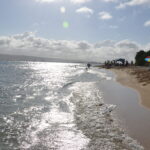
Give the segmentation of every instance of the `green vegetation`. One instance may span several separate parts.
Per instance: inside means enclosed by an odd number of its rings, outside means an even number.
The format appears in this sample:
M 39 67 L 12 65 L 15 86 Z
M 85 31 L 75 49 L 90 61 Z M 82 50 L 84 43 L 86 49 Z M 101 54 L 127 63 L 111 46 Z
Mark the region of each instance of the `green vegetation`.
M 136 53 L 135 60 L 135 64 L 139 66 L 147 66 L 148 64 L 149 63 L 145 61 L 145 58 L 148 56 L 150 56 L 150 50 L 146 52 L 147 51 L 141 50 L 140 51 Z
M 144 59 L 149 56 L 150 56 L 150 50 L 148 51 L 140 50 L 140 51 L 136 53 L 135 60 L 135 64 L 133 61 L 129 62 L 127 62 L 129 61 L 123 58 L 121 58 L 113 60 L 108 60 L 104 62 L 104 66 L 108 68 L 112 67 L 113 66 L 125 66 L 123 67 L 130 66 L 135 66 L 133 65 L 140 66 L 150 66 L 150 62 L 148 62 Z

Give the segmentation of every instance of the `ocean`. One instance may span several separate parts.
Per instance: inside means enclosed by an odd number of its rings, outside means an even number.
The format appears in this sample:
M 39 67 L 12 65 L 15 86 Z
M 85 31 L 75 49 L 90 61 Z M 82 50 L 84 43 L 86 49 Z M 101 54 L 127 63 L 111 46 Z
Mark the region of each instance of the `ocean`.
M 103 81 L 108 82 L 114 80 L 114 75 L 106 70 L 93 67 L 87 71 L 84 64 L 37 62 L 0 62 L 0 150 L 143 150 L 144 148 L 134 139 L 127 135 L 120 125 L 115 114 L 116 105 L 112 104 L 107 104 L 104 98 L 102 88 L 99 86 Z

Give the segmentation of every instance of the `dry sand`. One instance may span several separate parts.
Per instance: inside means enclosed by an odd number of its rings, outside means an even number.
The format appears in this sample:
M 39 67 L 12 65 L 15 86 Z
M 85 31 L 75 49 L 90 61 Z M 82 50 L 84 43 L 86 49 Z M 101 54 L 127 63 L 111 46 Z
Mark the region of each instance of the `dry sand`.
M 115 72 L 117 76 L 117 81 L 126 86 L 136 89 L 139 93 L 139 95 L 140 103 L 145 106 L 145 107 L 150 108 L 150 71 L 148 71 L 148 68 L 138 67 L 129 67 L 125 68 L 116 68 L 110 69 Z

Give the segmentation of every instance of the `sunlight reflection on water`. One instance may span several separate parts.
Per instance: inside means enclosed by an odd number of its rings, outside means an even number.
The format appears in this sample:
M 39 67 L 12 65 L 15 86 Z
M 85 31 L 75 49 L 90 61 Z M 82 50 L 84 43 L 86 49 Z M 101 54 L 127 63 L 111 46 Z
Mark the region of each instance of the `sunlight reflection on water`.
M 111 76 L 104 70 L 99 71 L 98 69 L 94 68 L 87 71 L 84 65 L 79 65 L 75 66 L 74 64 L 53 63 L 13 62 L 8 62 L 6 63 L 0 64 L 0 76 L 2 87 L 0 84 L 0 93 L 1 91 L 0 100 L 0 149 L 15 150 L 15 149 L 28 150 L 47 150 L 51 149 L 62 150 L 98 149 L 100 148 L 106 150 L 110 149 L 120 150 L 120 148 L 132 147 L 131 150 L 144 150 L 136 142 L 126 135 L 121 130 L 113 120 L 110 110 L 115 107 L 113 105 L 105 104 L 102 98 L 101 91 L 97 85 L 103 80 L 112 80 Z M 122 140 L 122 144 L 117 142 Z
M 17 148 L 24 149 L 59 149 L 63 150 L 70 149 L 80 149 L 86 146 L 88 139 L 77 128 L 74 122 L 74 108 L 69 99 L 72 93 L 67 88 L 62 90 L 63 86 L 70 82 L 71 78 L 74 74 L 75 70 L 74 65 L 70 64 L 48 63 L 22 63 L 20 64 L 8 64 L 4 67 L 6 71 L 3 76 L 7 75 L 13 82 L 9 84 L 9 91 L 11 91 L 13 99 L 8 97 L 4 100 L 8 102 L 12 100 L 13 106 L 7 105 L 7 109 L 11 112 L 6 112 L 4 116 L 2 116 L 3 120 L 3 126 L 5 126 L 4 130 L 5 134 L 2 138 L 3 142 L 3 147 L 7 149 L 13 146 L 13 149 Z M 15 76 L 18 76 L 18 80 L 17 80 Z M 13 108 L 11 111 L 11 106 Z M 14 137 L 15 141 L 13 139 Z

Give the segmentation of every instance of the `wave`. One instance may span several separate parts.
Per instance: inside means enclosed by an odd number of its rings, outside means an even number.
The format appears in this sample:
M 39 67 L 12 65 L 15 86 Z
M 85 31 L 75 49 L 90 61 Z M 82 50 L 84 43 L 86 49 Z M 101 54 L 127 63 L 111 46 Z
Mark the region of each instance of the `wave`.
M 102 93 L 97 89 L 96 84 L 87 82 L 82 82 L 74 84 L 74 86 L 70 88 L 73 92 L 71 100 L 74 104 L 76 108 L 75 111 L 75 119 L 78 129 L 79 129 L 83 132 L 85 136 L 89 138 L 90 140 L 86 148 L 84 149 L 89 150 L 101 149 L 104 150 L 121 150 L 125 149 L 136 150 L 143 150 L 144 148 L 135 140 L 128 136 L 118 124 L 118 123 L 113 113 L 114 108 L 117 106 L 109 104 L 105 104 L 103 100 Z

